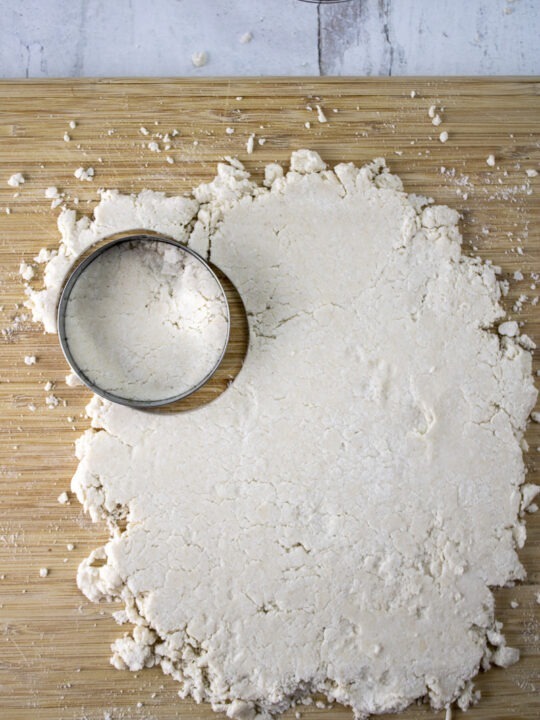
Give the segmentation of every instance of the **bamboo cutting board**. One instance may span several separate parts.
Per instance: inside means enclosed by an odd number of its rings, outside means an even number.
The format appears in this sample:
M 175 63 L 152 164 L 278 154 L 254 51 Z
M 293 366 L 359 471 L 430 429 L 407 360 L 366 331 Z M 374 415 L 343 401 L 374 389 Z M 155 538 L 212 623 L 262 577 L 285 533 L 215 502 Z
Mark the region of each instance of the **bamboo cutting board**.
M 91 605 L 76 589 L 75 576 L 78 562 L 107 537 L 104 527 L 91 525 L 74 498 L 68 506 L 56 502 L 76 467 L 72 442 L 88 425 L 81 413 L 90 395 L 84 390 L 64 385 L 67 369 L 55 336 L 47 336 L 24 318 L 22 285 L 17 273 L 21 259 L 30 260 L 42 246 L 53 248 L 57 242 L 56 219 L 43 190 L 53 184 L 70 195 L 68 205 L 90 214 L 99 186 L 130 192 L 148 188 L 179 194 L 214 175 L 216 161 L 227 155 L 238 156 L 258 178 L 267 161 L 287 162 L 291 151 L 303 147 L 315 148 L 329 164 L 347 160 L 360 164 L 382 155 L 402 178 L 408 191 L 426 194 L 463 212 L 464 249 L 500 264 L 512 287 L 506 301 L 510 308 L 519 294 L 538 297 L 528 273 L 540 271 L 540 177 L 527 177 L 525 169 L 540 169 L 540 85 L 532 79 L 342 79 L 120 80 L 0 82 L 0 272 L 2 340 L 0 359 L 0 472 L 0 717 L 9 720 L 61 720 L 117 718 L 194 719 L 212 717 L 210 708 L 177 699 L 175 683 L 155 669 L 136 674 L 116 671 L 108 663 L 110 642 L 122 631 L 111 618 L 111 607 Z M 494 669 L 478 678 L 483 700 L 466 716 L 474 720 L 531 720 L 540 716 L 540 607 L 534 599 L 540 591 L 540 513 L 527 518 L 528 542 L 520 556 L 529 574 L 526 583 L 496 591 L 497 611 L 510 644 L 521 648 L 522 661 L 505 671 Z M 530 482 L 540 482 L 539 426 L 530 427 L 527 437 L 531 450 L 526 455 Z M 179 130 L 168 152 L 150 152 L 141 125 L 152 133 Z M 518 318 L 525 321 L 525 332 L 540 342 L 540 310 L 527 301 Z M 350 710 L 301 708 L 307 719 L 350 717 Z M 409 720 L 424 720 L 445 715 L 416 705 L 401 716 Z M 61 403 L 55 410 L 46 408 L 43 385 L 52 380 Z M 224 376 L 187 404 L 208 401 L 225 386 Z M 80 166 L 96 168 L 94 182 L 78 182 L 72 174 Z M 442 127 L 434 128 L 427 113 L 430 105 L 444 106 Z M 6 178 L 20 170 L 28 181 L 18 189 L 7 187 Z M 229 370 L 240 363 L 241 341 L 229 356 Z M 246 142 L 251 132 L 256 134 L 253 154 L 247 155 Z M 328 122 L 319 123 L 315 104 L 322 106 Z M 39 357 L 36 366 L 24 365 L 25 354 Z M 448 143 L 438 141 L 440 130 L 449 132 Z M 517 269 L 526 276 L 520 283 L 512 278 Z M 485 164 L 489 154 L 495 155 L 496 167 Z M 47 578 L 38 576 L 41 567 L 50 569 Z

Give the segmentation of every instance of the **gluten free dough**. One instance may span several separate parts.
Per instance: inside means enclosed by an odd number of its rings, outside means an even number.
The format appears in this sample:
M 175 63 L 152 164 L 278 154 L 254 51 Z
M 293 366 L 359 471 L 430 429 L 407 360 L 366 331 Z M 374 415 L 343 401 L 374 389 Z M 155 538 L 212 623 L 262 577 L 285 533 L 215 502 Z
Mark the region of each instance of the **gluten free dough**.
M 267 166 L 265 188 L 255 184 L 237 160 L 219 165 L 216 179 L 195 189 L 191 199 L 146 191 L 134 197 L 104 191 L 92 222 L 65 209 L 58 219 L 63 242 L 46 269 L 44 291 L 28 291 L 34 316 L 52 331 L 59 283 L 76 256 L 101 237 L 141 226 L 171 235 L 205 253 L 231 278 L 243 298 L 250 321 L 250 346 L 244 367 L 229 389 L 212 403 L 184 415 L 150 415 L 93 398 L 87 408 L 93 425 L 77 442 L 78 468 L 71 487 L 94 521 L 108 520 L 112 538 L 80 565 L 78 585 L 91 600 L 119 599 L 135 629 L 113 643 L 113 665 L 133 670 L 158 665 L 180 683 L 180 692 L 240 719 L 267 718 L 314 691 L 352 707 L 357 717 L 400 709 L 426 694 L 436 709 L 458 700 L 465 707 L 473 696 L 471 680 L 481 667 L 516 661 L 496 622 L 491 588 L 525 577 L 516 553 L 526 536 L 519 514 L 525 472 L 520 443 L 536 395 L 531 376 L 531 355 L 513 338 L 488 331 L 504 314 L 494 267 L 461 254 L 457 212 L 408 193 L 380 159 L 360 169 L 346 163 L 329 170 L 316 152 L 294 152 L 287 175 L 276 165 Z M 117 521 L 128 518 L 124 533 Z

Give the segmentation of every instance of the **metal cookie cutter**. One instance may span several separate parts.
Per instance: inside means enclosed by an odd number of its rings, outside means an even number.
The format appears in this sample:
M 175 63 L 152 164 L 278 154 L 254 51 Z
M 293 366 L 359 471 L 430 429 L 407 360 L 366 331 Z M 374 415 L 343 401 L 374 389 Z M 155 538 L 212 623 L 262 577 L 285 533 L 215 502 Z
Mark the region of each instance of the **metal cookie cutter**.
M 137 232 L 106 242 L 84 259 L 72 272 L 65 283 L 60 297 L 57 314 L 58 332 L 61 347 L 65 357 L 74 372 L 86 386 L 96 394 L 112 402 L 135 408 L 143 409 L 157 408 L 172 404 L 193 394 L 209 381 L 216 371 L 221 363 L 225 354 L 229 340 L 231 320 L 228 299 L 222 284 L 216 274 L 204 259 L 195 251 L 179 242 L 164 236 Z M 226 317 L 226 334 L 223 343 L 223 347 L 212 368 L 193 385 L 170 397 L 151 399 L 140 399 L 112 393 L 101 387 L 84 372 L 74 357 L 66 330 L 66 314 L 72 291 L 88 267 L 98 258 L 112 249 L 124 243 L 163 243 L 171 245 L 197 261 L 207 274 L 211 275 L 221 293 Z

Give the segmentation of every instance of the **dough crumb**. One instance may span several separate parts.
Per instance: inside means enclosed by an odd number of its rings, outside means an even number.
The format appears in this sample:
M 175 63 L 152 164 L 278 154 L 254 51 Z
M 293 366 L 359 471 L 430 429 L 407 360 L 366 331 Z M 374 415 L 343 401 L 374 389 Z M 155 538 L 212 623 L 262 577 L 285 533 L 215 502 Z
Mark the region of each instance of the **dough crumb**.
M 502 644 L 493 654 L 492 659 L 495 664 L 501 667 L 506 668 L 518 662 L 520 658 L 520 653 L 519 649 L 510 647 Z
M 249 31 L 245 33 L 238 39 L 241 44 L 245 44 L 250 43 L 253 38 L 253 33 Z
M 498 326 L 498 333 L 503 336 L 511 337 L 515 337 L 519 332 L 519 327 L 516 321 L 505 321 Z
M 55 186 L 50 186 L 45 189 L 44 194 L 46 198 L 51 199 L 55 199 L 59 197 L 59 192 L 57 187 Z
M 449 135 L 447 131 L 440 132 L 439 139 L 441 143 L 445 143 L 448 141 L 449 137 Z
M 18 187 L 22 184 L 25 183 L 25 178 L 23 174 L 19 172 L 10 176 L 7 181 L 7 184 L 12 187 Z
M 527 169 L 526 172 L 527 177 L 532 178 L 538 176 L 538 171 L 534 169 Z
M 24 356 L 24 363 L 29 366 L 34 365 L 37 363 L 37 357 L 34 355 L 28 355 Z
M 33 258 L 36 263 L 41 264 L 49 262 L 57 254 L 57 250 L 49 250 L 45 248 L 41 248 L 37 255 Z
M 84 386 L 84 384 L 77 374 L 73 372 L 69 372 L 65 377 L 65 383 L 70 387 Z
M 491 167 L 494 167 L 496 163 L 495 156 L 492 154 L 490 154 L 486 159 L 486 164 Z
M 197 52 L 193 53 L 191 58 L 193 66 L 198 68 L 206 65 L 208 60 L 208 56 L 207 52 L 203 51 L 204 52 Z
M 50 394 L 46 396 L 45 401 L 46 404 L 49 409 L 53 409 L 57 407 L 59 404 L 59 400 L 54 394 Z
M 45 567 L 43 567 L 39 569 L 39 576 L 43 578 L 47 577 L 49 574 L 49 569 Z
M 521 333 L 518 339 L 519 344 L 526 350 L 532 351 L 536 349 L 536 344 L 526 333 Z
M 142 135 L 147 136 L 150 134 L 148 129 L 146 127 L 142 126 L 139 129 L 139 131 Z
M 304 173 L 313 173 L 320 172 L 326 169 L 327 165 L 322 159 L 319 154 L 309 150 L 302 149 L 292 153 L 291 158 L 291 170 L 295 172 Z
M 19 269 L 19 273 L 24 280 L 29 281 L 33 279 L 35 274 L 33 267 L 29 264 L 24 261 L 20 263 Z
M 317 114 L 317 118 L 320 123 L 327 123 L 328 121 L 326 116 L 323 110 L 320 105 L 316 104 Z
M 75 170 L 74 175 L 78 180 L 83 181 L 87 181 L 89 182 L 93 180 L 94 176 L 94 172 L 95 172 L 93 167 L 89 167 L 86 169 L 81 166 Z
M 69 502 L 69 496 L 67 492 L 63 491 L 64 492 L 61 492 L 57 499 L 58 503 L 63 504 L 68 504 Z
M 248 139 L 246 145 L 246 149 L 248 154 L 252 154 L 254 149 L 254 141 L 255 135 L 251 134 Z

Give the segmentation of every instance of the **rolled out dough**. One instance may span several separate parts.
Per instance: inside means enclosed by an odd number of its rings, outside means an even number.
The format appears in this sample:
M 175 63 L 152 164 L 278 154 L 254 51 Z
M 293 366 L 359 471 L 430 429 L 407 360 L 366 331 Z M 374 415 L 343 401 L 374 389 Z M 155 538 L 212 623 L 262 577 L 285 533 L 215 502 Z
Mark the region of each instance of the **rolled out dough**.
M 265 719 L 315 691 L 353 708 L 356 716 L 401 709 L 425 694 L 437 709 L 459 699 L 465 707 L 473 695 L 471 681 L 480 668 L 515 660 L 495 620 L 491 588 L 525 576 L 515 550 L 526 538 L 519 516 L 524 469 L 520 441 L 536 397 L 531 375 L 531 357 L 514 338 L 499 336 L 490 329 L 504 316 L 494 267 L 461 254 L 457 212 L 408 194 L 380 159 L 360 169 L 344 163 L 329 171 L 318 154 L 303 149 L 293 154 L 289 173 L 269 165 L 264 188 L 256 185 L 236 159 L 219 166 L 216 179 L 195 189 L 191 200 L 147 192 L 128 197 L 105 191 L 92 222 L 62 212 L 60 252 L 49 262 L 45 291 L 29 290 L 34 316 L 51 329 L 58 282 L 76 255 L 105 234 L 140 226 L 170 234 L 204 252 L 232 279 L 243 299 L 250 319 L 250 346 L 244 367 L 229 389 L 214 402 L 187 414 L 152 416 L 93 398 L 88 407 L 93 426 L 77 442 L 79 465 L 71 486 L 94 520 L 108 520 L 112 538 L 80 565 L 77 583 L 90 600 L 120 599 L 136 629 L 113 643 L 113 665 L 134 670 L 158 664 L 179 682 L 181 692 L 241 720 Z M 116 523 L 127 517 L 127 531 Z

